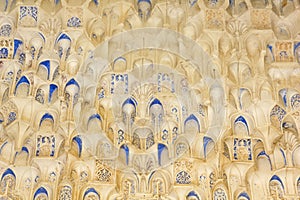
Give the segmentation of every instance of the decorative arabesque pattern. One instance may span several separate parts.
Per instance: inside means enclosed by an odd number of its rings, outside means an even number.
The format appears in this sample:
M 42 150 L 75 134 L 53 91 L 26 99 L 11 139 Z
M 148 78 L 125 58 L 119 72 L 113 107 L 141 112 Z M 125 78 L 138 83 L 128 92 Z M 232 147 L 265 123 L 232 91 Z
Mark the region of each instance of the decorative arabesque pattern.
M 299 133 L 300 115 L 300 0 L 281 1 L 277 0 L 132 0 L 128 1 L 90 0 L 31 0 L 21 1 L 5 0 L 0 5 L 0 199 L 32 200 L 43 199 L 57 199 L 66 200 L 77 199 L 118 200 L 122 199 L 135 200 L 141 199 L 156 200 L 225 200 L 300 199 L 300 137 Z

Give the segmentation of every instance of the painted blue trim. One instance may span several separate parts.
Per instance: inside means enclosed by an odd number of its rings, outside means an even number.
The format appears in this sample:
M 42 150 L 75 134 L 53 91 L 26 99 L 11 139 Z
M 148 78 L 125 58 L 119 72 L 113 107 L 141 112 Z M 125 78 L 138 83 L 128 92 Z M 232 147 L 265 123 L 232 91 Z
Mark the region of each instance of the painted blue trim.
M 266 151 L 262 151 L 257 155 L 257 159 L 259 156 L 265 156 L 263 155 L 268 156 L 265 152 Z
M 243 197 L 247 199 L 247 200 L 251 200 L 250 199 L 249 195 L 245 192 L 243 192 L 239 194 L 238 198 Z
M 68 185 L 64 185 L 64 188 L 70 188 L 68 189 L 72 190 L 72 187 Z
M 161 107 L 162 105 L 162 103 L 156 98 L 151 102 L 150 107 L 151 107 L 156 104 L 160 105 Z
M 29 153 L 29 152 L 28 148 L 23 146 L 22 148 L 22 152 L 23 151 L 27 153 Z
M 48 193 L 46 189 L 44 187 L 40 187 L 35 193 L 34 195 L 34 199 L 38 196 L 36 195 L 42 194 L 46 194 L 47 198 L 48 197 Z
M 51 102 L 53 93 L 55 92 L 55 89 L 56 91 L 58 87 L 56 87 L 58 86 L 54 84 L 50 84 L 49 89 L 48 103 L 49 102 Z
M 124 60 L 122 61 L 127 62 L 127 60 L 123 57 L 119 57 L 114 60 L 114 64 L 119 60 Z
M 58 37 L 56 41 L 57 44 L 60 40 L 65 39 L 71 41 L 71 39 L 67 34 L 63 33 L 61 33 Z
M 273 54 L 273 49 L 272 45 L 268 44 L 267 43 L 267 47 Z
M 46 40 L 44 36 L 41 32 L 38 32 L 38 33 L 42 38 L 45 43 Z
M 238 119 L 237 117 L 234 123 L 235 124 L 239 122 L 243 123 L 245 126 L 246 126 L 248 135 L 249 135 L 249 129 L 248 124 L 246 120 L 243 116 L 239 116 Z
M 7 143 L 8 145 L 8 142 L 6 141 L 1 145 L 0 150 L 0 155 L 2 151 L 2 150 Z
M 296 49 L 300 47 L 300 42 L 298 42 L 298 43 L 294 45 L 294 56 L 296 52 Z
M 39 126 L 41 126 L 41 125 L 44 120 L 49 119 L 53 121 L 54 123 L 54 119 L 53 116 L 49 113 L 45 113 L 42 117 L 40 121 Z
M 82 140 L 79 135 L 77 136 L 76 136 L 71 140 L 74 141 L 77 143 L 78 147 L 78 153 L 79 155 L 77 156 L 81 157 L 82 149 Z
M 282 88 L 279 92 L 280 96 L 281 96 L 284 103 L 285 107 L 287 107 L 287 90 L 285 87 L 283 90 Z
M 70 85 L 76 85 L 80 90 L 80 87 L 76 80 L 73 78 L 72 79 L 68 81 L 65 87 L 69 86 Z
M 212 142 L 214 141 L 210 138 L 206 136 L 204 136 L 203 139 L 204 153 L 205 159 L 207 155 L 207 147 L 210 142 Z
M 263 151 L 260 152 L 257 156 L 257 158 L 261 156 L 266 156 L 268 159 L 271 169 L 272 170 L 273 169 L 271 161 L 269 155 L 265 153 L 264 149 Z
M 128 165 L 129 161 L 129 149 L 127 145 L 125 144 L 123 144 L 120 148 L 125 151 L 126 157 L 126 165 Z
M 270 178 L 270 182 L 275 180 L 279 182 L 284 190 L 284 186 L 281 180 L 277 175 L 273 175 L 271 179 Z
M 284 151 L 283 152 L 282 148 L 280 148 L 280 151 L 284 159 L 284 164 L 287 165 L 286 158 Z
M 12 170 L 10 168 L 6 169 L 6 170 L 2 175 L 1 180 L 1 182 L 6 175 L 11 175 L 15 178 L 16 178 L 15 173 L 12 171 L 14 170 Z
M 200 131 L 200 126 L 199 122 L 197 118 L 194 114 L 192 114 L 184 121 L 184 125 L 186 125 L 187 122 L 191 120 L 194 120 L 197 124 L 199 133 Z
M 4 11 L 7 11 L 8 4 L 8 0 L 5 1 L 5 6 Z
M 135 99 L 131 97 L 127 99 L 126 99 L 122 105 L 123 108 L 126 104 L 131 104 L 132 105 L 136 108 L 137 103 Z
M 200 200 L 199 196 L 198 195 L 195 191 L 190 191 L 187 196 L 188 197 L 195 197 L 198 199 L 196 200 Z
M 146 2 L 150 4 L 151 6 L 152 4 L 151 0 L 138 0 L 138 3 L 142 2 Z
M 244 123 L 247 127 L 248 126 L 247 123 L 247 122 L 243 116 L 239 116 L 235 121 L 235 123 L 240 122 Z
M 273 47 L 269 44 L 267 44 L 267 47 L 270 51 L 272 56 L 273 62 L 275 59 L 273 53 Z
M 23 43 L 21 40 L 17 39 L 15 39 L 14 42 L 14 49 L 13 58 L 15 58 L 16 52 L 20 45 L 24 44 Z
M 97 0 L 93 0 L 93 1 L 97 7 L 99 5 L 99 1 Z
M 42 62 L 38 65 L 41 66 L 42 66 L 46 68 L 47 70 L 47 80 L 49 80 L 50 72 L 50 60 L 46 60 Z
M 158 146 L 158 162 L 160 166 L 161 164 L 161 155 L 164 149 L 168 149 L 166 146 L 166 145 L 159 143 Z
M 97 191 L 93 188 L 89 188 L 85 191 L 84 195 L 83 199 L 84 198 L 90 193 L 95 193 L 98 197 L 100 200 L 100 197 Z
M 102 120 L 100 115 L 97 113 L 98 114 L 94 114 L 89 117 L 88 122 L 93 119 L 97 119 L 101 121 Z
M 194 0 L 191 4 L 190 2 L 190 7 L 192 7 L 196 4 L 198 0 Z
M 16 86 L 16 90 L 21 83 L 25 83 L 29 85 L 30 85 L 30 83 L 28 79 L 26 78 L 28 77 L 22 76 L 18 82 Z

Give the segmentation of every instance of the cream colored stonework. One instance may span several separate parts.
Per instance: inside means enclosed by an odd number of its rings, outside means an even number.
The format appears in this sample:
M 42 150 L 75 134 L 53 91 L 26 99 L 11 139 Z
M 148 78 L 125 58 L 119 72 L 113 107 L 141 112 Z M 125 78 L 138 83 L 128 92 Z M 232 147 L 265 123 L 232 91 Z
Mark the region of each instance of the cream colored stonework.
M 300 0 L 85 0 L 1 0 L 0 8 L 0 199 L 27 200 L 171 200 L 300 200 Z

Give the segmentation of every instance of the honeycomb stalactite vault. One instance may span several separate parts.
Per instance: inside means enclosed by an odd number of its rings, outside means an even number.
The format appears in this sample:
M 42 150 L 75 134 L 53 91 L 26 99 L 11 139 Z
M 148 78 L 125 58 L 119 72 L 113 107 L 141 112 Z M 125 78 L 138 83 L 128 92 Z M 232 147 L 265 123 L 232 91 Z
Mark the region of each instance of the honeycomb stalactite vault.
M 110 0 L 2 0 L 0 4 L 0 199 L 27 200 L 193 200 L 300 200 L 300 0 Z

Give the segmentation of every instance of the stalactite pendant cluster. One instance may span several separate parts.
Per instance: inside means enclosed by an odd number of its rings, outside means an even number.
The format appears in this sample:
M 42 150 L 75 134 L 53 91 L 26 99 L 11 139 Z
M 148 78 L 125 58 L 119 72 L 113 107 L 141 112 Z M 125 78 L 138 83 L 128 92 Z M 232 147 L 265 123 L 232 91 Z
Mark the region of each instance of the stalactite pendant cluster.
M 73 199 L 94 200 L 250 200 L 295 200 L 300 198 L 300 88 L 300 0 L 292 0 L 113 0 L 7 0 L 0 3 L 0 199 L 25 200 L 69 200 Z

